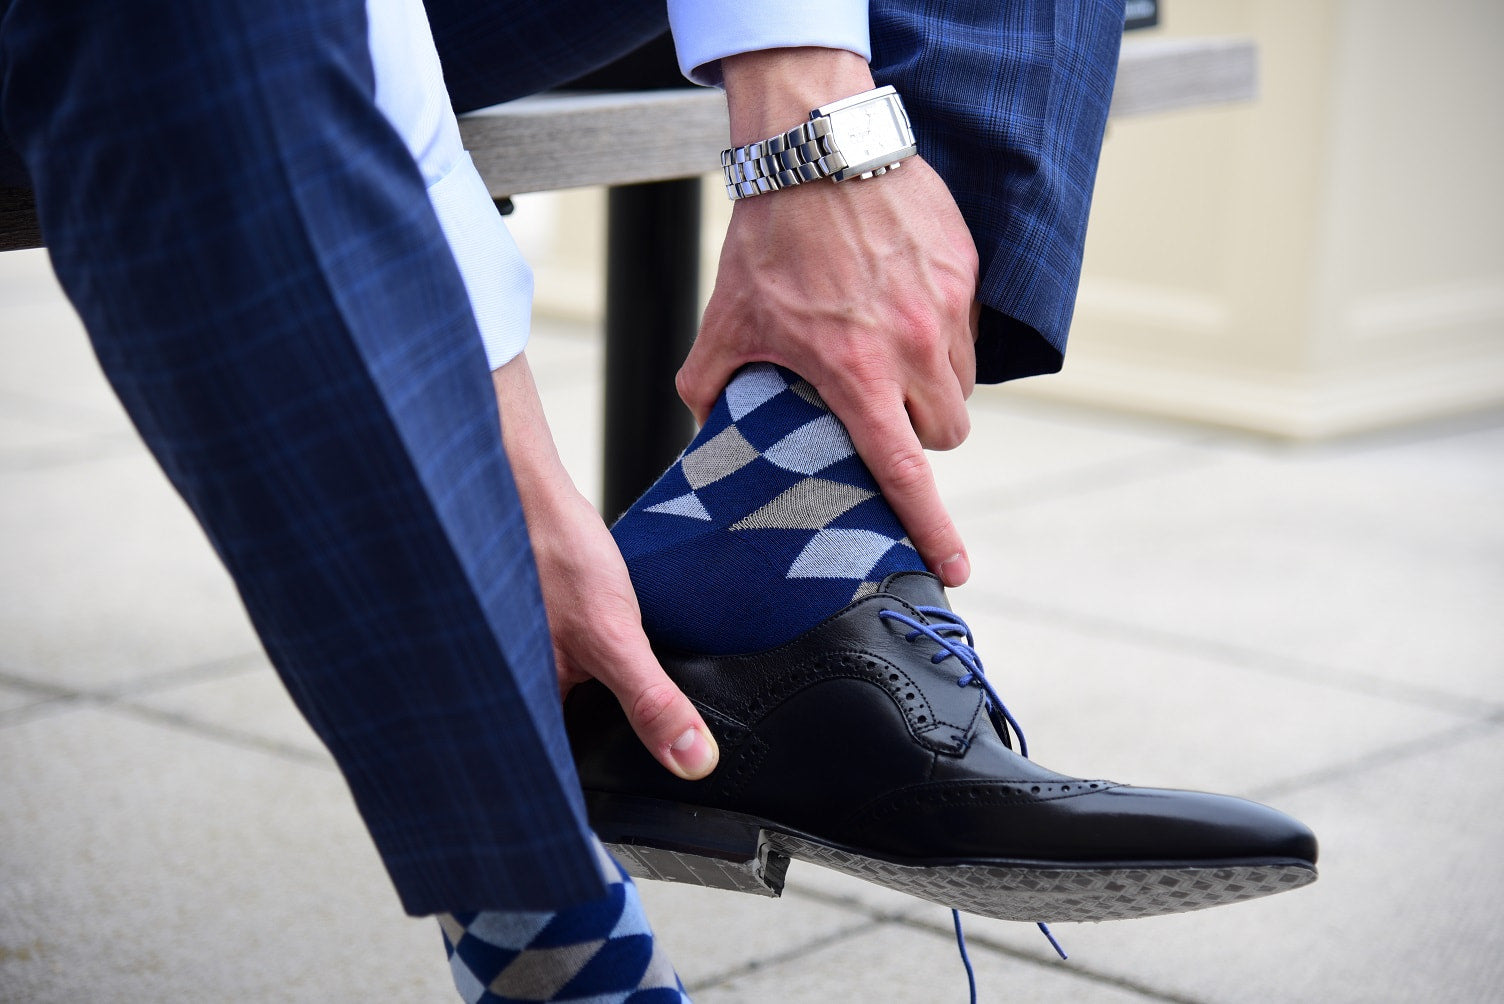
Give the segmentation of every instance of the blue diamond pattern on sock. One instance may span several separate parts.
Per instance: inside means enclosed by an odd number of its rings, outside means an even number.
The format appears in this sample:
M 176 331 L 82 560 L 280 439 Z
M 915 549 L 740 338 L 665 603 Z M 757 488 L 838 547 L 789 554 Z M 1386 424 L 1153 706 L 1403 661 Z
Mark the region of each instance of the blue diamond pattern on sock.
M 487 911 L 440 916 L 439 920 L 457 989 L 466 1004 L 511 1004 L 515 1002 L 568 1001 L 614 1004 L 627 1000 L 673 1002 L 687 1001 L 676 973 L 653 936 L 632 881 L 596 841 L 596 852 L 605 870 L 616 878 L 605 898 L 552 913 Z M 519 944 L 497 944 L 520 938 Z
M 717 402 L 703 428 L 674 465 L 612 527 L 632 578 L 649 636 L 656 644 L 709 655 L 754 651 L 776 646 L 815 626 L 889 571 L 922 570 L 923 565 L 843 428 L 807 382 L 770 364 L 754 364 L 738 372 Z
M 762 453 L 766 459 L 779 466 L 808 475 L 813 475 L 834 463 L 853 455 L 855 451 L 843 426 L 830 414 L 823 414 L 796 429 Z
M 789 578 L 844 578 L 853 580 L 853 585 L 865 579 L 873 567 L 898 543 L 895 539 L 882 534 L 860 529 L 822 530 L 805 546 L 788 571 Z
M 723 395 L 732 421 L 738 421 L 765 402 L 788 388 L 789 382 L 776 367 L 766 364 L 755 364 L 742 370 Z
M 692 492 L 646 508 L 647 512 L 682 516 L 698 520 L 711 521 L 711 516 L 697 497 Z
M 549 948 L 606 938 L 619 921 L 626 899 L 625 883 L 617 883 L 612 886 L 606 897 L 595 902 L 589 910 L 567 910 L 556 913 L 528 944 L 529 949 Z

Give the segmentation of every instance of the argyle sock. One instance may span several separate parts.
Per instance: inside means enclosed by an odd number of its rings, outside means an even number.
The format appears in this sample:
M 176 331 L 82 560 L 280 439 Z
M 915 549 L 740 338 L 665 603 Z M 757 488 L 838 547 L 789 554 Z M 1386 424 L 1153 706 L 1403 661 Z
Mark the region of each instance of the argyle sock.
M 618 877 L 605 897 L 556 912 L 516 912 L 486 911 L 438 916 L 457 990 L 466 1004 L 511 1004 L 515 1002 L 586 1001 L 596 1004 L 688 1004 L 689 1000 L 671 964 L 657 945 L 632 881 L 596 840 L 595 849 L 605 873 Z
M 715 655 L 764 650 L 790 640 L 868 592 L 889 573 L 925 568 L 843 428 L 809 383 L 781 367 L 760 362 L 738 371 L 718 400 L 706 424 L 676 462 L 611 529 L 628 566 L 642 610 L 645 629 L 654 642 L 680 650 Z

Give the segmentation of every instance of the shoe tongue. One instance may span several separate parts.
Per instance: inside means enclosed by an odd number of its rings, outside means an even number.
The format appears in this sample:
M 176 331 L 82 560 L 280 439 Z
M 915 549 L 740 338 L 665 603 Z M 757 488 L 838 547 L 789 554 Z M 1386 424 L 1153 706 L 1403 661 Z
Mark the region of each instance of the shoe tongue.
M 913 606 L 930 606 L 951 609 L 942 584 L 933 574 L 927 572 L 905 571 L 891 574 L 880 583 L 877 591 L 898 597 Z

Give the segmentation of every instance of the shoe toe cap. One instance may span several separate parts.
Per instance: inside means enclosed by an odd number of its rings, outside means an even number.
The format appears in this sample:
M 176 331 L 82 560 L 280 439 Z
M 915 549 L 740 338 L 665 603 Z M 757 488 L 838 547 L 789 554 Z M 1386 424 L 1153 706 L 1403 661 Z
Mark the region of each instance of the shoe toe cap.
M 1317 854 L 1316 838 L 1308 827 L 1280 811 L 1242 798 L 1191 791 L 1127 787 L 1103 782 L 1073 782 L 1067 785 L 923 785 L 895 795 L 879 811 L 863 813 L 850 832 L 878 842 L 897 855 L 927 857 L 944 847 L 948 857 L 1081 864 L 1182 864 L 1289 860 L 1314 865 Z

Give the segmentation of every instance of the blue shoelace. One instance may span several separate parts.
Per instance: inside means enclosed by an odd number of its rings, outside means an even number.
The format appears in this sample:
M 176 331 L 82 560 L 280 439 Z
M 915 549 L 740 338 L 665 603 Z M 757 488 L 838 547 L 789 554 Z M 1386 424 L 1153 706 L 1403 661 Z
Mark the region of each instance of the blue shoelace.
M 976 684 L 983 689 L 990 716 L 1006 740 L 1008 729 L 1017 737 L 1019 755 L 1028 758 L 1027 741 L 1021 728 L 985 674 L 972 633 L 963 619 L 945 607 L 917 606 L 914 610 L 938 623 L 926 624 L 899 612 L 885 609 L 879 612 L 880 618 L 899 622 L 910 629 L 905 640 L 912 642 L 921 637 L 931 640 L 941 649 L 930 657 L 932 663 L 938 664 L 954 656 L 967 671 L 955 681 L 960 688 Z M 967 974 L 972 1004 L 976 1004 L 977 996 L 974 971 L 968 955 L 959 910 L 952 909 L 953 919 L 959 952 Z M 1061 958 L 1069 958 L 1046 924 L 1040 922 L 1037 926 Z

